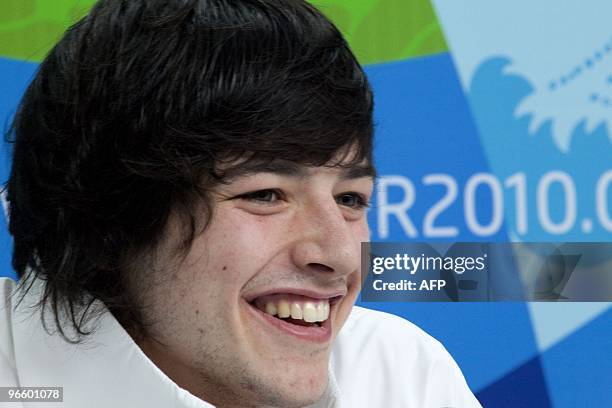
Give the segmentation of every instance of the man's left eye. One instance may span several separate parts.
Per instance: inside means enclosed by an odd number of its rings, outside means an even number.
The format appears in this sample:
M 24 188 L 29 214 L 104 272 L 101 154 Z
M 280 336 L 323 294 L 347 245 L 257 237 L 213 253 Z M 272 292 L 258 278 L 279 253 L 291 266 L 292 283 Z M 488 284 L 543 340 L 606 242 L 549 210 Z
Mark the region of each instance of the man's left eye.
M 360 194 L 356 193 L 344 193 L 336 197 L 336 200 L 338 204 L 355 209 L 360 209 L 368 207 L 368 203 L 366 199 Z

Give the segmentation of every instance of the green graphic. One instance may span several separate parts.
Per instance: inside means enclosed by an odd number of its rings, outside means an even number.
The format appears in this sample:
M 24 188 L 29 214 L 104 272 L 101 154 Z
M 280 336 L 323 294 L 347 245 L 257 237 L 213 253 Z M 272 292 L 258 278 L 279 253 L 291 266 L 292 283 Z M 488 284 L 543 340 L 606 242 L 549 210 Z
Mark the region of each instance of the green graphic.
M 397 60 L 440 53 L 449 50 L 430 0 L 311 0 L 311 2 L 332 19 L 346 37 L 361 63 L 366 64 Z
M 1 0 L 0 5 L 0 55 L 7 57 L 36 62 L 42 60 L 46 54 L 67 28 L 85 14 L 95 1 L 91 0 Z
M 430 0 L 311 0 L 315 5 L 336 23 L 348 40 L 361 62 L 365 64 L 389 61 L 434 54 L 448 49 Z M 41 61 L 52 46 L 69 26 L 85 15 L 95 0 L 1 0 L 0 5 L 0 56 L 36 62 Z

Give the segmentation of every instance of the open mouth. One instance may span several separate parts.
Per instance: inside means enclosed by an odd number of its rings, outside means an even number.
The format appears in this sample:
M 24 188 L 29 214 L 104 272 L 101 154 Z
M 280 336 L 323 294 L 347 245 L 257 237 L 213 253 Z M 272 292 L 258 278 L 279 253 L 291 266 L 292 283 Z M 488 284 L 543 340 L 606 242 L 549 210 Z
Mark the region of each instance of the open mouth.
M 331 332 L 331 325 L 330 318 L 335 304 L 341 300 L 342 296 L 338 296 L 324 299 L 316 299 L 300 295 L 288 294 L 275 294 L 258 297 L 249 303 L 265 320 L 280 329 L 297 336 L 311 340 L 323 340 L 328 337 Z

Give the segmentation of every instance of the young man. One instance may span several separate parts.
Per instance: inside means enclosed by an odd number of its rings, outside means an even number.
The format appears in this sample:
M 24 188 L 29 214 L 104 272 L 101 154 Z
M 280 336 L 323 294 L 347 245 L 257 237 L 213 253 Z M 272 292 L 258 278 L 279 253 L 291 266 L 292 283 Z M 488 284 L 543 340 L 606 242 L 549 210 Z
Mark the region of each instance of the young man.
M 0 314 L 0 386 L 63 386 L 63 407 L 338 407 L 479 407 L 455 363 L 441 345 L 414 326 L 396 317 L 353 307 L 360 285 L 360 242 L 369 240 L 366 211 L 372 188 L 372 95 L 363 72 L 336 28 L 309 4 L 294 0 L 103 0 L 51 50 L 23 99 L 14 123 L 14 160 L 8 187 L 10 230 L 14 238 L 13 264 L 20 277 L 19 288 L 6 280 L 1 284 L 5 305 Z

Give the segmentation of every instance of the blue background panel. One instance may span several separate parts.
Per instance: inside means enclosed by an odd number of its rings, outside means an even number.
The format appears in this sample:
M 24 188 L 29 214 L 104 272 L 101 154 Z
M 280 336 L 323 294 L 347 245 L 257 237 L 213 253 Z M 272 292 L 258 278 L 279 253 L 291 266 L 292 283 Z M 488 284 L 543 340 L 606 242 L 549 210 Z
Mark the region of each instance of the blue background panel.
M 0 119 L 4 136 L 9 132 L 11 120 L 15 112 L 18 102 L 37 69 L 37 64 L 18 61 L 4 58 L 0 58 L 0 89 L 2 89 L 2 94 L 0 97 Z M 12 251 L 12 240 L 7 231 L 6 218 L 0 217 L 0 258 L 0 276 L 9 276 L 14 278 L 15 274 L 11 266 L 10 259 Z M 10 144 L 4 143 L 0 149 L 0 182 L 3 187 L 8 179 L 9 171 Z

